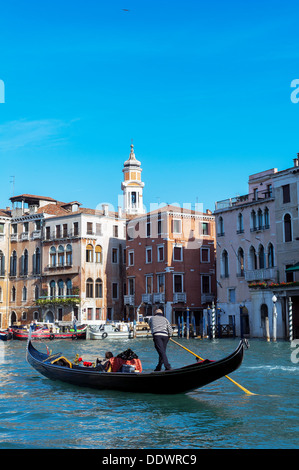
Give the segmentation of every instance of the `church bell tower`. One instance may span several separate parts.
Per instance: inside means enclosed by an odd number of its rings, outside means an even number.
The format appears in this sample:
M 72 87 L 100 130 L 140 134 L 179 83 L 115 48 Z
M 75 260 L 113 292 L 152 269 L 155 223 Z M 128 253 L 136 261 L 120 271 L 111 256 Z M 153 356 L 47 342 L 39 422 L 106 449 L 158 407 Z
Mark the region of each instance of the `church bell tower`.
M 144 184 L 141 180 L 141 162 L 137 160 L 135 156 L 133 142 L 131 148 L 129 159 L 124 162 L 124 166 L 123 170 L 124 176 L 124 180 L 121 185 L 121 189 L 123 190 L 123 208 L 124 212 L 128 215 L 135 215 L 144 214 L 145 212 L 143 205 L 143 190 Z

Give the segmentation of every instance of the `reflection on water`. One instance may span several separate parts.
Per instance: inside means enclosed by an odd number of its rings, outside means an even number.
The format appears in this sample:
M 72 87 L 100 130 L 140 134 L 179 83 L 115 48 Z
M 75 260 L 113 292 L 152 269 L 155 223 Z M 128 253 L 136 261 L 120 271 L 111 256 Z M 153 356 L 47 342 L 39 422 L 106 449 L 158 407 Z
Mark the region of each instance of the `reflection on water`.
M 115 448 L 172 449 L 231 448 L 297 448 L 299 443 L 298 434 L 299 413 L 298 392 L 298 366 L 290 361 L 290 345 L 284 342 L 270 343 L 252 339 L 241 367 L 231 375 L 233 379 L 257 395 L 249 396 L 225 378 L 186 395 L 161 395 L 121 393 L 113 391 L 101 391 L 77 387 L 48 379 L 40 375 L 28 365 L 25 359 L 26 344 L 18 341 L 11 341 L 1 346 L 0 390 L 0 448 L 94 448 L 111 449 Z M 104 356 L 105 350 L 111 350 L 115 355 L 129 347 L 140 357 L 145 370 L 154 369 L 157 358 L 151 338 L 123 342 L 75 341 L 36 342 L 36 348 L 46 352 L 46 345 L 55 352 L 59 351 L 71 359 L 78 353 L 86 360 Z M 180 339 L 181 343 L 204 358 L 218 359 L 232 352 L 239 340 L 190 340 Z M 168 353 L 172 366 L 176 367 L 194 362 L 194 357 L 174 344 L 169 344 Z

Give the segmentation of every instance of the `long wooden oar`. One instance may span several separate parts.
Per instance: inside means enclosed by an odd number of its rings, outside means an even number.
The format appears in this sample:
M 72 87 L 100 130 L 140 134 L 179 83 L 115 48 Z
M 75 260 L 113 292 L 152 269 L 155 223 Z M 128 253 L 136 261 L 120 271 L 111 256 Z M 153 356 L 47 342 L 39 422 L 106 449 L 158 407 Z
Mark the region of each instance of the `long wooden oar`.
M 251 395 L 256 395 L 256 394 L 251 392 L 245 388 L 229 377 L 230 376 L 225 375 L 225 377 L 236 385 L 246 393 L 246 394 Z M 170 340 L 174 343 L 187 351 L 192 354 L 196 357 L 200 359 L 201 360 L 205 360 L 198 355 L 188 349 L 172 339 L 171 337 Z

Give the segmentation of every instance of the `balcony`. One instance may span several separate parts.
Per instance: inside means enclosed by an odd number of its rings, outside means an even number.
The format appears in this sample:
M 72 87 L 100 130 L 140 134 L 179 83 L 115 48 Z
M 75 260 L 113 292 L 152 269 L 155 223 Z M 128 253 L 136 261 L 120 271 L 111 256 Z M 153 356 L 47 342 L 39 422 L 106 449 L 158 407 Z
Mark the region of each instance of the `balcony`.
M 153 303 L 164 303 L 165 301 L 165 293 L 154 293 L 153 296 Z
M 124 303 L 125 305 L 129 305 L 134 306 L 135 304 L 135 296 L 133 295 L 125 295 L 124 298 Z
M 251 281 L 260 281 L 272 279 L 275 280 L 276 278 L 276 274 L 277 270 L 274 266 L 273 268 L 268 268 L 253 270 L 245 270 L 245 280 L 250 282 Z
M 201 296 L 201 298 L 202 304 L 206 303 L 210 303 L 214 301 L 215 297 L 214 294 L 210 293 L 203 293 Z
M 71 230 L 58 232 L 54 230 L 55 231 L 48 231 L 46 230 L 44 234 L 43 240 L 46 242 L 48 241 L 59 240 L 74 238 L 79 238 L 80 236 L 78 230 Z
M 36 230 L 32 232 L 31 236 L 32 240 L 39 239 L 41 238 L 41 230 Z
M 182 292 L 178 293 L 173 293 L 173 303 L 186 303 L 186 293 Z
M 152 304 L 152 294 L 142 294 L 142 302 L 146 304 Z
M 61 263 L 52 265 L 54 264 L 47 265 L 44 269 L 45 273 L 43 274 L 48 275 L 50 275 L 55 273 L 60 274 L 64 271 L 67 271 L 67 274 L 73 273 L 74 274 L 79 272 L 79 267 L 73 266 L 73 264 L 64 263 L 66 264 L 64 264 Z
M 11 241 L 18 241 L 18 234 L 16 233 L 12 233 L 11 236 Z
M 29 233 L 27 232 L 22 232 L 20 235 L 20 240 L 23 241 L 29 240 Z
M 235 207 L 246 205 L 251 203 L 263 201 L 274 198 L 271 190 L 261 190 L 256 192 L 223 200 L 215 202 L 215 210 L 220 211 L 228 209 Z

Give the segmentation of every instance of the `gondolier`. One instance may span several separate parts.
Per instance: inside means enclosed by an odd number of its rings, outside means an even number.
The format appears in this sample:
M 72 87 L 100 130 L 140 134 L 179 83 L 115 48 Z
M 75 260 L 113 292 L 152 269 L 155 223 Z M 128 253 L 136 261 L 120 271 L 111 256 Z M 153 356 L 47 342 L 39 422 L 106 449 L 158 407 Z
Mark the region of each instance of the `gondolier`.
M 158 364 L 155 369 L 155 371 L 160 371 L 164 363 L 165 370 L 170 370 L 171 368 L 166 354 L 166 350 L 169 339 L 173 332 L 172 327 L 166 317 L 165 318 L 161 309 L 156 309 L 154 316 L 150 317 L 149 324 L 153 337 L 154 344 L 159 356 L 159 360 Z

